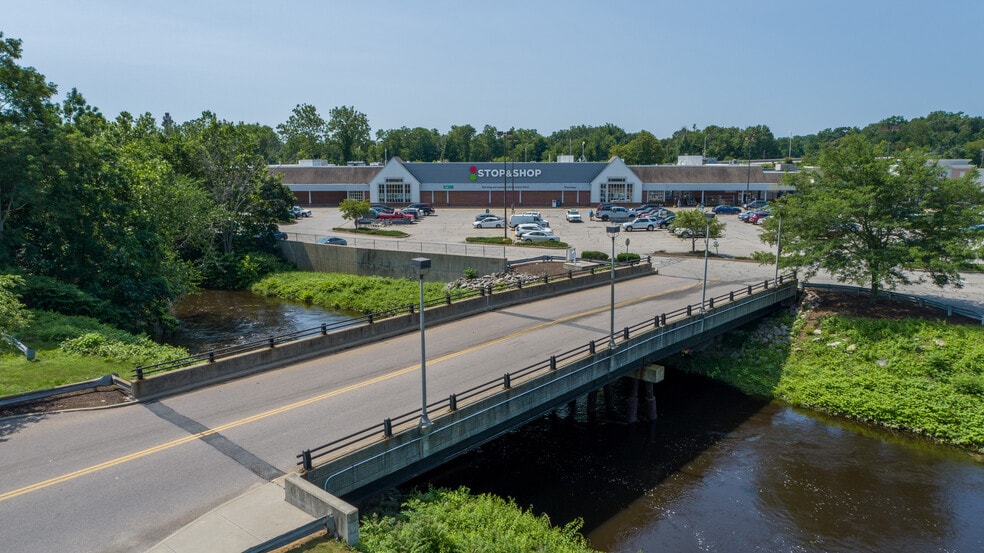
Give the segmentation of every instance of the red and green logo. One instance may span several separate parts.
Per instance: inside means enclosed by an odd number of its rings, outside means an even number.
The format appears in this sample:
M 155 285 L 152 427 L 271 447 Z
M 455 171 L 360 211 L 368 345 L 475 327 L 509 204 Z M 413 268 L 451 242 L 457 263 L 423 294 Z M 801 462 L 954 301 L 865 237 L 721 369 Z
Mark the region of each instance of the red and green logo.
M 477 179 L 477 173 L 478 171 L 476 166 L 471 166 L 470 169 L 470 177 L 469 177 L 471 181 L 476 181 Z

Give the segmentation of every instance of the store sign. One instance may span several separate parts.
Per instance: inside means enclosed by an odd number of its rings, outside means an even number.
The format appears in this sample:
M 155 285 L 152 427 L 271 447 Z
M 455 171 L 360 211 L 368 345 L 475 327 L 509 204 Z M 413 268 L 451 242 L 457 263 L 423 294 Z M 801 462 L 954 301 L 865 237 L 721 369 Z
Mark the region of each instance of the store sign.
M 531 179 L 537 178 L 542 174 L 542 169 L 479 169 L 475 166 L 470 166 L 470 180 L 475 181 L 481 178 L 502 178 L 515 177 Z

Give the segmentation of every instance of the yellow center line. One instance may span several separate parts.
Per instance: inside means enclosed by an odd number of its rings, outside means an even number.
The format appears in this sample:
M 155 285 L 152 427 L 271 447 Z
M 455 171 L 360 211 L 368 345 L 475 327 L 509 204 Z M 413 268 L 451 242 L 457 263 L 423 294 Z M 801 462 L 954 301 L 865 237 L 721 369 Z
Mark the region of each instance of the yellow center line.
M 212 435 L 322 401 L 326 399 L 418 370 L 420 365 L 415 364 L 405 368 L 369 379 L 329 392 L 228 423 L 110 460 L 57 477 L 14 490 L 0 494 L 0 502 L 65 482 L 179 446 Z M 464 354 L 505 341 L 530 332 L 608 310 L 610 306 L 603 306 L 539 324 L 483 343 L 438 357 L 430 361 L 434 363 L 449 360 Z M 638 297 L 616 304 L 616 306 L 627 305 L 644 301 L 697 286 L 697 283 L 650 295 Z

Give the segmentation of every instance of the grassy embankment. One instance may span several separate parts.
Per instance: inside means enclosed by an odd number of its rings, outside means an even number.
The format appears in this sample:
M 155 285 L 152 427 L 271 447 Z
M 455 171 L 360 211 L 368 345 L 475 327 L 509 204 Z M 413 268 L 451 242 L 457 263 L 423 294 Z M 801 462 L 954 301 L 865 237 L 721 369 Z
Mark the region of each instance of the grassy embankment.
M 818 318 L 802 313 L 795 318 L 789 315 L 773 318 L 750 330 L 731 333 L 712 348 L 674 359 L 677 367 L 721 381 L 752 395 L 774 399 L 793 405 L 920 435 L 937 442 L 984 453 L 984 328 L 917 319 L 891 320 L 828 315 Z
M 89 317 L 61 315 L 33 309 L 31 325 L 17 334 L 20 340 L 36 351 L 35 359 L 29 362 L 20 351 L 0 341 L 0 396 L 15 394 L 80 382 L 115 373 L 129 379 L 131 370 L 137 366 L 187 356 L 187 350 L 157 344 L 145 336 L 136 336 L 101 323 Z

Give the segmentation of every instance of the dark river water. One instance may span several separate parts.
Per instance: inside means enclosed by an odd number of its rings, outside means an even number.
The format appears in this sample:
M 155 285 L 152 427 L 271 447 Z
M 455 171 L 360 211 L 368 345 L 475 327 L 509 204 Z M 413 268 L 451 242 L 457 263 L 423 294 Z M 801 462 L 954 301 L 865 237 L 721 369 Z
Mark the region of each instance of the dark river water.
M 556 525 L 581 517 L 591 547 L 608 552 L 729 552 L 733 551 L 824 552 L 984 552 L 984 459 L 872 428 L 751 399 L 714 382 L 684 375 L 669 368 L 665 382 L 656 385 L 658 420 L 625 425 L 625 398 L 617 386 L 611 412 L 600 399 L 596 409 L 590 412 L 583 397 L 574 411 L 561 410 L 456 459 L 408 485 L 468 486 L 475 493 L 490 493 L 514 499 L 519 506 L 547 514 Z M 224 296 L 197 300 L 198 309 L 211 304 L 208 315 L 177 315 L 192 322 L 184 334 L 187 342 L 219 343 L 218 332 L 243 339 L 254 334 L 269 335 L 319 325 L 330 312 L 298 313 L 306 308 L 261 299 Z M 203 323 L 209 332 L 199 335 L 194 327 Z

